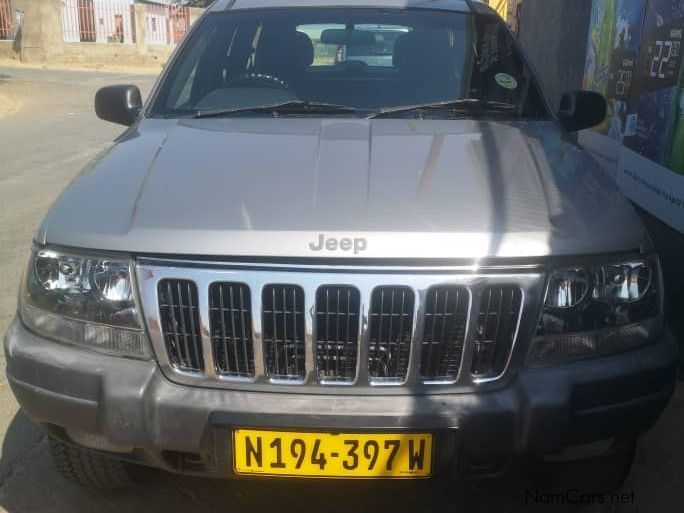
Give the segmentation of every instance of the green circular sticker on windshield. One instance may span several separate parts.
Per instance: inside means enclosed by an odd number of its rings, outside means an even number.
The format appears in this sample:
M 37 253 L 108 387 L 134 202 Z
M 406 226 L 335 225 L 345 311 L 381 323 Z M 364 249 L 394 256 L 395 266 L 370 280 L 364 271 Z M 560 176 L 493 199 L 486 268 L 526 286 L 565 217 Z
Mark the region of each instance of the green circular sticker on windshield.
M 504 73 L 499 73 L 495 75 L 495 79 L 498 85 L 506 89 L 512 90 L 518 88 L 518 83 L 516 79 L 512 76 L 508 74 Z

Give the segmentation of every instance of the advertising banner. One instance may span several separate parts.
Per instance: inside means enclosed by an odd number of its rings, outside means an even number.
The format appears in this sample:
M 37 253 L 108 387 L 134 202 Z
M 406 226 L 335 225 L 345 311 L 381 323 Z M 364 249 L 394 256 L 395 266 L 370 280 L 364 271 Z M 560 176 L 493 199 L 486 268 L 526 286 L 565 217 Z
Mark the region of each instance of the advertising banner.
M 612 162 L 617 181 L 634 201 L 680 231 L 684 231 L 684 64 L 684 0 L 593 0 L 585 71 L 584 88 L 605 94 L 609 106 L 607 120 L 591 133 L 582 134 L 581 140 L 604 161 Z

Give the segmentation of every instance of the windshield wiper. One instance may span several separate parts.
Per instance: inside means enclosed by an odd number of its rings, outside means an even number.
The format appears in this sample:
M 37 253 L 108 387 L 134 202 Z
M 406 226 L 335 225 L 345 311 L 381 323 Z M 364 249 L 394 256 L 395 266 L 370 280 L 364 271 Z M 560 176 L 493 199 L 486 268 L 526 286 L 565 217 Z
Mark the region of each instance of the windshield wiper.
M 468 99 L 463 99 L 429 103 L 402 106 L 386 108 L 370 114 L 367 118 L 371 119 L 384 117 L 388 117 L 392 115 L 409 113 L 419 111 L 444 111 L 463 112 L 476 114 L 497 113 L 511 113 L 516 111 L 517 107 L 509 103 L 470 98 Z
M 221 117 L 245 113 L 262 113 L 285 114 L 345 114 L 357 112 L 357 110 L 353 107 L 328 103 L 299 100 L 292 100 L 284 102 L 245 107 L 225 109 L 197 110 L 193 117 L 198 118 Z

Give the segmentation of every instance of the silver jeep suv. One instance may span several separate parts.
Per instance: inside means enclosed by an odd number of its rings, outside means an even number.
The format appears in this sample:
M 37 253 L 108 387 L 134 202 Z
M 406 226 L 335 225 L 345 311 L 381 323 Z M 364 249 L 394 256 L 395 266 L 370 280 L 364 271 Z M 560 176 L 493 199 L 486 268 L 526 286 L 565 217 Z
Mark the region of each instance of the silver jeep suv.
M 550 109 L 537 79 L 505 23 L 483 2 L 454 0 L 218 0 L 177 49 L 145 106 L 136 86 L 109 86 L 96 94 L 98 116 L 130 127 L 63 192 L 38 229 L 20 293 L 18 315 L 5 338 L 8 380 L 24 411 L 48 432 L 57 465 L 65 475 L 89 486 L 125 485 L 130 462 L 182 473 L 220 477 L 415 478 L 496 473 L 511 461 L 560 462 L 583 459 L 589 468 L 602 468 L 596 479 L 615 487 L 628 471 L 635 441 L 658 419 L 672 393 L 677 348 L 663 328 L 662 280 L 657 256 L 635 212 L 596 163 L 577 144 L 573 133 L 603 121 L 606 101 L 594 92 L 567 93 L 557 114 Z M 397 33 L 388 58 L 375 62 L 335 58 L 340 49 L 369 48 L 385 32 Z

